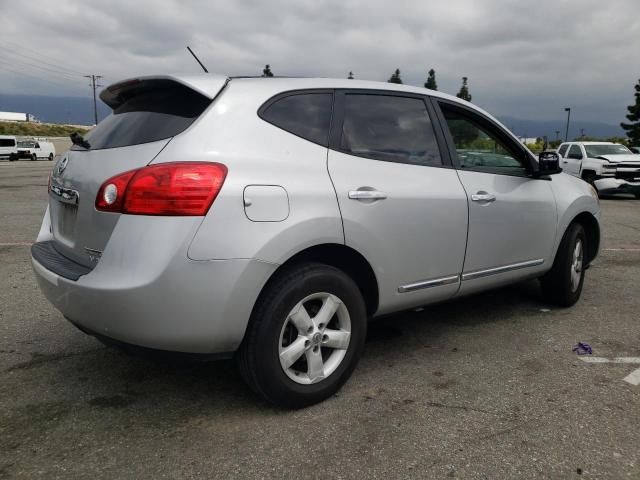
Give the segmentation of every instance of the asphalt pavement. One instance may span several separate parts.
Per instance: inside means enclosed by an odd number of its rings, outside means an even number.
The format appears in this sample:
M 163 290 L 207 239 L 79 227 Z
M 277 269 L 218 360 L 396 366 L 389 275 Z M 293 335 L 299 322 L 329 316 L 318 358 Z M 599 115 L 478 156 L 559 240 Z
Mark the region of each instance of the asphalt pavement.
M 107 347 L 73 327 L 41 296 L 31 271 L 29 247 L 36 237 L 47 202 L 46 184 L 50 161 L 0 163 L 0 478 L 174 479 L 179 478 L 450 478 L 491 479 L 514 478 L 640 478 L 640 387 L 623 380 L 640 365 L 625 363 L 585 363 L 571 349 L 579 341 L 589 343 L 598 358 L 640 358 L 640 202 L 632 197 L 602 200 L 603 240 L 601 255 L 588 271 L 581 301 L 571 309 L 557 309 L 541 302 L 538 283 L 534 281 L 370 322 L 365 354 L 351 379 L 336 396 L 319 405 L 293 412 L 273 408 L 254 396 L 242 382 L 232 361 L 205 363 L 163 358 L 136 358 Z

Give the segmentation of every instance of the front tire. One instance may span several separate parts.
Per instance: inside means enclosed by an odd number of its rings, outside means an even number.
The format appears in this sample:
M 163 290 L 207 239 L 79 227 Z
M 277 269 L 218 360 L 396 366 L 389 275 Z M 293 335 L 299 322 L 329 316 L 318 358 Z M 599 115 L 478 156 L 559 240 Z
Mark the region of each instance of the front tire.
M 551 270 L 540 279 L 544 299 L 550 303 L 563 307 L 569 307 L 575 304 L 580 297 L 584 282 L 585 268 L 587 264 L 586 259 L 587 246 L 584 228 L 580 224 L 574 223 L 566 231 L 560 244 Z
M 51 161 L 53 160 L 54 156 L 51 152 L 48 157 L 48 160 Z
M 34 152 L 34 154 L 32 154 L 31 159 L 33 161 L 37 161 L 37 156 Z
M 261 295 L 255 306 L 242 344 L 237 354 L 238 366 L 243 377 L 250 387 L 269 402 L 285 408 L 300 408 L 320 402 L 336 393 L 352 374 L 364 348 L 367 322 L 365 305 L 360 290 L 351 277 L 340 270 L 328 265 L 316 263 L 306 263 L 290 268 L 278 276 Z

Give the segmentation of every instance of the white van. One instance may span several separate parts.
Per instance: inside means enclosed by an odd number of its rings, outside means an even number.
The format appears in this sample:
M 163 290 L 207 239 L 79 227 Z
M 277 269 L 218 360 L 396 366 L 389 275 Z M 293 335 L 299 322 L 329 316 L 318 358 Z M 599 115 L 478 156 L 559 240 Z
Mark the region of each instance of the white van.
M 12 160 L 17 159 L 17 144 L 16 137 L 12 136 L 0 135 L 0 159 L 5 158 Z
M 45 158 L 51 161 L 55 155 L 55 148 L 52 142 L 35 140 L 27 140 L 18 142 L 17 154 L 18 158 L 28 158 L 35 161 L 39 158 Z

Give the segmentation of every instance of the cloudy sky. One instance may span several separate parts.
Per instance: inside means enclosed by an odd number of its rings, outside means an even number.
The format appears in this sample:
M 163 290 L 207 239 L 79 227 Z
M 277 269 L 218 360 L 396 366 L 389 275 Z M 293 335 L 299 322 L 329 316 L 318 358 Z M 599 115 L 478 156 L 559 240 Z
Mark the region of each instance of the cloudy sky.
M 76 0 L 34 1 L 0 0 L 0 93 L 11 93 L 84 96 L 90 91 L 82 74 L 102 74 L 107 84 L 139 74 L 200 71 L 184 47 L 189 44 L 211 71 L 234 75 L 257 75 L 268 62 L 276 75 L 345 77 L 352 70 L 357 78 L 386 81 L 395 68 L 400 68 L 403 82 L 422 86 L 429 68 L 435 68 L 440 91 L 457 93 L 462 76 L 468 76 L 474 102 L 495 114 L 535 120 L 564 118 L 563 106 L 571 106 L 576 119 L 616 124 L 623 120 L 625 108 L 633 99 L 633 87 L 640 77 L 640 0 L 547 0 L 529 1 L 507 0 L 392 1 L 360 0 L 325 1 L 245 0 Z

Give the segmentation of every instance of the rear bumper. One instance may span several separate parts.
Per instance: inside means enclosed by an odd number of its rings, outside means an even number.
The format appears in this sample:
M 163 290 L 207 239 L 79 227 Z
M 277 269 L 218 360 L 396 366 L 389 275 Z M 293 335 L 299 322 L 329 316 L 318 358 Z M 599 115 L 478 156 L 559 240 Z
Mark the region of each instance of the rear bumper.
M 39 285 L 46 298 L 69 320 L 83 330 L 124 343 L 155 349 L 189 353 L 225 353 L 235 351 L 241 342 L 256 298 L 277 265 L 250 259 L 237 259 L 210 261 L 192 261 L 186 253 L 192 232 L 174 236 L 164 234 L 152 248 L 144 241 L 134 245 L 118 241 L 117 228 L 95 268 L 74 281 L 53 272 L 32 256 L 32 265 Z
M 594 184 L 599 193 L 603 194 L 624 193 L 640 193 L 640 181 L 633 181 L 615 178 L 601 178 L 594 181 Z

